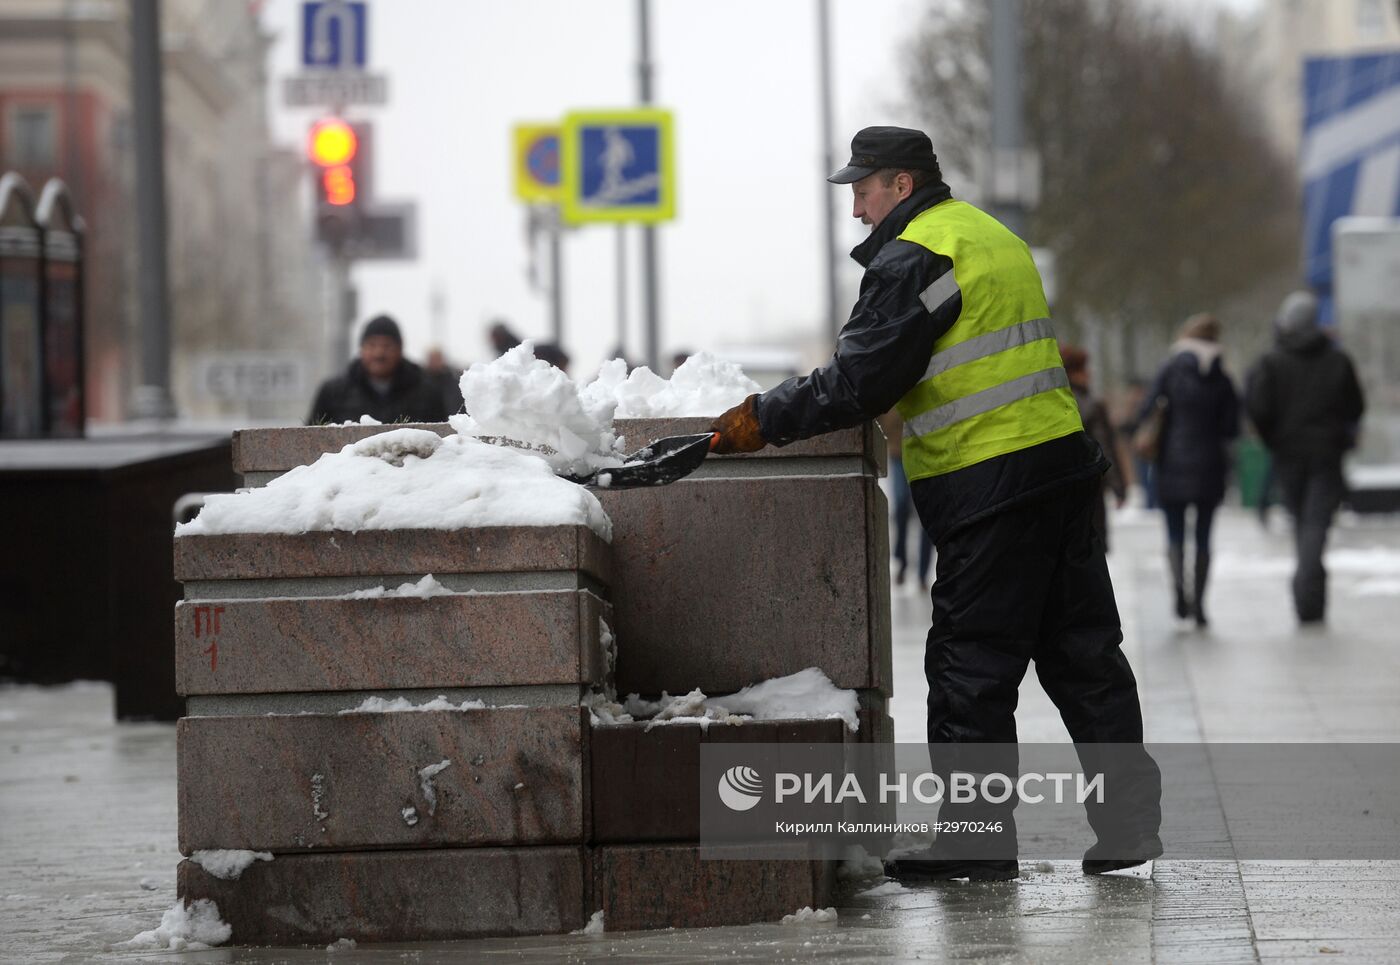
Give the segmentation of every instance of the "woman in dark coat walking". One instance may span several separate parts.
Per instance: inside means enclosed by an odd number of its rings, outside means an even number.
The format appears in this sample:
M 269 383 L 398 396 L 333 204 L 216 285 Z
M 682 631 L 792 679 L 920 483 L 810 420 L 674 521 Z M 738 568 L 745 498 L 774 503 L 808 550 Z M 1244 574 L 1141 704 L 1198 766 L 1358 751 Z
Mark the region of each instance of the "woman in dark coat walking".
M 1198 627 L 1208 624 L 1203 603 L 1211 559 L 1211 531 L 1215 511 L 1223 500 L 1229 463 L 1229 443 L 1239 434 L 1239 401 L 1234 385 L 1221 366 L 1220 323 L 1212 314 L 1199 314 L 1188 319 L 1145 398 L 1139 421 L 1147 418 L 1162 399 L 1166 406 L 1155 466 L 1158 495 L 1166 520 L 1169 559 L 1177 617 L 1193 616 Z M 1185 561 L 1186 516 L 1188 507 L 1194 507 L 1195 555 L 1191 594 L 1187 592 Z

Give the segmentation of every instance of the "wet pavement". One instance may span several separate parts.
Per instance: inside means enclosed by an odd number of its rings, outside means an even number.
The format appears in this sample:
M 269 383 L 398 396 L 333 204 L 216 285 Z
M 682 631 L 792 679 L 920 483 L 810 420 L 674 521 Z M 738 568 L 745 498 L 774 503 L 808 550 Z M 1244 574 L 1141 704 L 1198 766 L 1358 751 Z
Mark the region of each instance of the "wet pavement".
M 363 945 L 349 950 L 219 948 L 196 952 L 152 952 L 117 944 L 155 926 L 175 900 L 175 738 L 172 724 L 114 724 L 112 692 L 105 684 L 79 684 L 61 688 L 0 688 L 0 961 L 382 962 L 515 961 L 757 962 L 798 961 L 1179 962 L 1400 961 L 1400 862 L 1157 861 L 1151 871 L 1085 879 L 1075 863 L 1023 861 L 1019 881 L 906 889 L 872 880 L 845 883 L 837 922 L 429 944 Z M 1400 518 L 1346 518 L 1335 532 L 1329 562 L 1334 578 L 1326 628 L 1297 628 L 1289 602 L 1290 544 L 1281 518 L 1266 532 L 1251 514 L 1231 510 L 1220 518 L 1206 631 L 1180 625 L 1170 616 L 1158 515 L 1129 510 L 1115 519 L 1112 566 L 1125 626 L 1126 650 L 1139 678 L 1149 741 L 1400 741 Z M 908 587 L 894 596 L 895 726 L 899 741 L 921 741 L 923 729 L 922 653 L 928 600 Z M 1022 741 L 1064 741 L 1064 729 L 1031 673 L 1023 685 L 1018 724 Z

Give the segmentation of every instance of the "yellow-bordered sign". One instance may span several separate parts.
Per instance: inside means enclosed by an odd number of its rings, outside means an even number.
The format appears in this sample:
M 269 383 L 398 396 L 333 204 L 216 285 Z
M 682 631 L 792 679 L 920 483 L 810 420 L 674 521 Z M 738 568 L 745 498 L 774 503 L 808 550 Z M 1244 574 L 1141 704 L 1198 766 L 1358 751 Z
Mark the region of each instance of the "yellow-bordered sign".
M 515 194 L 525 202 L 558 203 L 562 192 L 560 173 L 560 128 L 558 124 L 518 124 L 514 128 L 515 177 Z
M 578 224 L 593 222 L 628 222 L 655 223 L 674 219 L 676 207 L 675 157 L 672 113 L 658 108 L 628 110 L 571 112 L 565 116 L 561 133 L 562 210 L 565 223 Z

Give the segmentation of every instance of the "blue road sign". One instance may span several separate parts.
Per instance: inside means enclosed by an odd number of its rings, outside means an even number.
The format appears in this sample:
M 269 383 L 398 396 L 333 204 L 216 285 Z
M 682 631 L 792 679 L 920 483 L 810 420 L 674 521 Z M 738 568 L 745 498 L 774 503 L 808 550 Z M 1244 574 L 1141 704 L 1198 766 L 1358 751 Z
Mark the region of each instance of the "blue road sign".
M 1303 134 L 1299 160 L 1303 192 L 1304 236 L 1304 268 L 1306 280 L 1323 295 L 1324 320 L 1331 317 L 1331 290 L 1333 278 L 1332 225 L 1340 217 L 1351 215 L 1400 216 L 1400 54 L 1386 53 L 1360 56 L 1312 58 L 1305 62 Z
M 306 68 L 344 70 L 362 70 L 366 64 L 367 28 L 367 3 L 354 0 L 320 0 L 320 2 L 304 2 L 302 8 L 302 63 Z
M 593 221 L 631 221 L 654 222 L 672 219 L 675 210 L 674 155 L 671 114 L 663 110 L 645 109 L 628 111 L 573 112 L 564 119 L 562 150 L 565 219 L 573 223 Z

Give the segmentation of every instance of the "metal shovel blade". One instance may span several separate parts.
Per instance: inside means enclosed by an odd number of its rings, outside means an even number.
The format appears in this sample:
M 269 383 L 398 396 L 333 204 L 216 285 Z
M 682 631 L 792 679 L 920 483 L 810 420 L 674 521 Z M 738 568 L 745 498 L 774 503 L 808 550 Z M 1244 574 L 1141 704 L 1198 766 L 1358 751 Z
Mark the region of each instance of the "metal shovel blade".
M 704 460 L 709 451 L 714 433 L 706 433 L 662 438 L 627 456 L 622 466 L 600 470 L 588 476 L 564 476 L 574 482 L 605 489 L 623 489 L 667 485 L 692 473 Z

